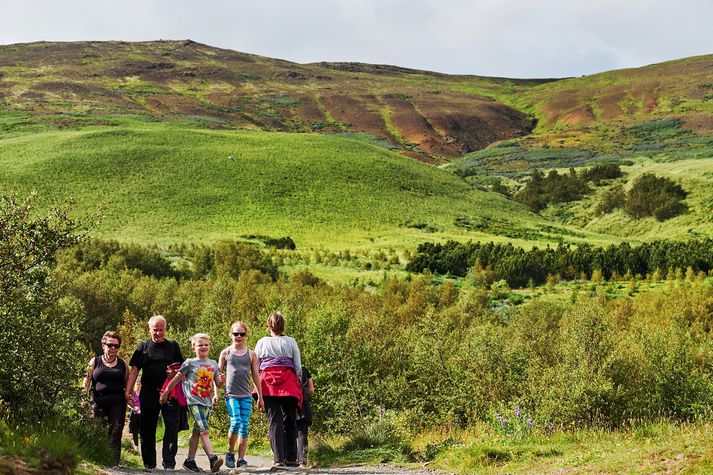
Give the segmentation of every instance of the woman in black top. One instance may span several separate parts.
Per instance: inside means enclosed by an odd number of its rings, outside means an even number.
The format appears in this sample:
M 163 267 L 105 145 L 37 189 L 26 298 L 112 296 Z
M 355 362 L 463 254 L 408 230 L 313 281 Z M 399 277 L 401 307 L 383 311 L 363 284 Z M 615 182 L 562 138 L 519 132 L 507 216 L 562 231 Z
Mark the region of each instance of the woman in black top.
M 121 441 L 125 418 L 126 409 L 125 392 L 128 375 L 128 368 L 124 361 L 117 356 L 121 343 L 121 338 L 116 331 L 106 331 L 102 338 L 103 355 L 94 357 L 89 361 L 84 384 L 84 394 L 90 394 L 93 408 L 93 416 L 103 420 L 107 424 L 111 444 L 115 454 L 115 463 L 118 465 L 120 459 Z

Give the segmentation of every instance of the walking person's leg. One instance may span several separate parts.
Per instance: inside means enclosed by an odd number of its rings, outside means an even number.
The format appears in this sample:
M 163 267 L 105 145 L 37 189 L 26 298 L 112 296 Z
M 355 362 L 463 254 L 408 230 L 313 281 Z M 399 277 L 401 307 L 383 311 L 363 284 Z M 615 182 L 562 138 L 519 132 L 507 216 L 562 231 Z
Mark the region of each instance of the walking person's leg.
M 308 438 L 308 431 L 309 425 L 304 419 L 296 421 L 297 435 L 297 462 L 301 465 L 307 465 Z
M 122 400 L 121 402 L 110 407 L 108 410 L 110 433 L 110 439 L 111 445 L 115 453 L 115 461 L 117 466 L 120 461 L 122 435 L 126 416 L 126 403 Z
M 179 415 L 180 407 L 175 399 L 170 399 L 161 407 L 164 423 L 164 434 L 162 451 L 163 465 L 164 468 L 175 468 L 176 462 L 176 456 L 178 449 Z
M 297 465 L 297 439 L 296 416 L 298 401 L 295 397 L 286 396 L 288 397 L 281 397 L 282 414 L 283 416 L 285 463 L 289 463 L 292 465 Z
M 248 436 L 249 434 L 249 422 L 253 403 L 252 398 L 248 397 L 239 399 L 240 407 L 240 418 L 238 446 L 238 450 L 239 460 L 244 461 L 246 453 Z
M 139 424 L 140 428 L 141 454 L 144 467 L 152 469 L 156 467 L 156 431 L 160 410 L 160 406 L 152 407 L 142 403 L 142 416 Z
M 273 452 L 273 459 L 274 463 L 278 463 L 285 464 L 284 432 L 282 408 L 278 397 L 264 396 L 264 402 L 269 424 L 269 429 L 268 433 L 271 447 Z

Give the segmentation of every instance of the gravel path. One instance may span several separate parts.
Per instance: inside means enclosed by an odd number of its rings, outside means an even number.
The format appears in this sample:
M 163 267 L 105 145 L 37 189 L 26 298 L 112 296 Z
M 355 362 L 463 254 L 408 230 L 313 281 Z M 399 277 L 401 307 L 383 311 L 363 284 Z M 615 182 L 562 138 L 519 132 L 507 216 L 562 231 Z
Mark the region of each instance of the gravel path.
M 247 455 L 248 466 L 240 469 L 232 469 L 222 466 L 219 473 L 224 474 L 233 474 L 246 473 L 265 474 L 270 473 L 279 474 L 283 473 L 296 475 L 321 474 L 362 475 L 434 475 L 441 472 L 437 472 L 426 470 L 412 470 L 383 465 L 373 466 L 357 466 L 322 468 L 289 468 L 278 470 L 271 470 L 272 460 L 260 457 Z M 158 469 L 151 471 L 157 474 L 187 474 L 194 473 L 179 469 L 187 453 L 187 448 L 180 447 L 176 458 L 177 462 L 177 470 L 169 471 Z M 142 469 L 117 467 L 105 469 L 104 473 L 111 475 L 134 475 L 147 473 Z M 196 460 L 198 466 L 203 469 L 205 473 L 210 473 L 207 457 L 200 450 Z M 157 452 L 159 460 L 161 449 L 160 444 Z

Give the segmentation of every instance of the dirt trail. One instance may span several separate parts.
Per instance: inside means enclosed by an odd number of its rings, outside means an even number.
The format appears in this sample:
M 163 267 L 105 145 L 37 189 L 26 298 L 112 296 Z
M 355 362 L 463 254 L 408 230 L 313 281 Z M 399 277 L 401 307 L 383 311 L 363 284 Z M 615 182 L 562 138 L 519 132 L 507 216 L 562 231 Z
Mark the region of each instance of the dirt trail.
M 412 470 L 382 465 L 376 466 L 357 466 L 322 468 L 289 468 L 275 471 L 271 470 L 272 460 L 261 457 L 246 455 L 248 466 L 240 469 L 232 469 L 222 466 L 219 473 L 224 474 L 233 474 L 246 473 L 265 474 L 270 473 L 281 474 L 281 473 L 298 475 L 325 474 L 361 475 L 433 475 L 440 472 L 425 470 Z M 152 473 L 163 474 L 190 474 L 191 472 L 180 469 L 181 465 L 187 456 L 187 448 L 180 447 L 176 458 L 177 470 L 169 471 L 158 469 L 152 471 Z M 143 469 L 118 467 L 105 469 L 104 473 L 111 475 L 134 475 L 146 473 Z M 199 450 L 196 460 L 197 465 L 206 473 L 210 473 L 207 456 Z M 157 447 L 157 452 L 160 464 L 161 443 Z

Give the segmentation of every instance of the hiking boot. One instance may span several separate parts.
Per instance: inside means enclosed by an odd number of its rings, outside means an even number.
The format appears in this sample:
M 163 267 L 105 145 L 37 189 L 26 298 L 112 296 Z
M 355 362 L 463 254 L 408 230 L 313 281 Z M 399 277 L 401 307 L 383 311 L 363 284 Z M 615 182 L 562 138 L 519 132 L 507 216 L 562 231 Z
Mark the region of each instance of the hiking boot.
M 248 463 L 245 459 L 241 459 L 237 461 L 238 468 L 244 467 L 248 465 Z
M 225 455 L 225 462 L 227 467 L 230 468 L 235 468 L 236 466 L 235 453 L 231 452 L 227 452 Z
M 215 455 L 211 456 L 213 457 L 209 457 L 210 465 L 211 472 L 218 472 L 224 461 Z
M 196 460 L 190 460 L 186 459 L 183 463 L 182 467 L 186 470 L 188 471 L 195 472 L 201 472 L 201 470 L 197 465 L 195 461 Z

